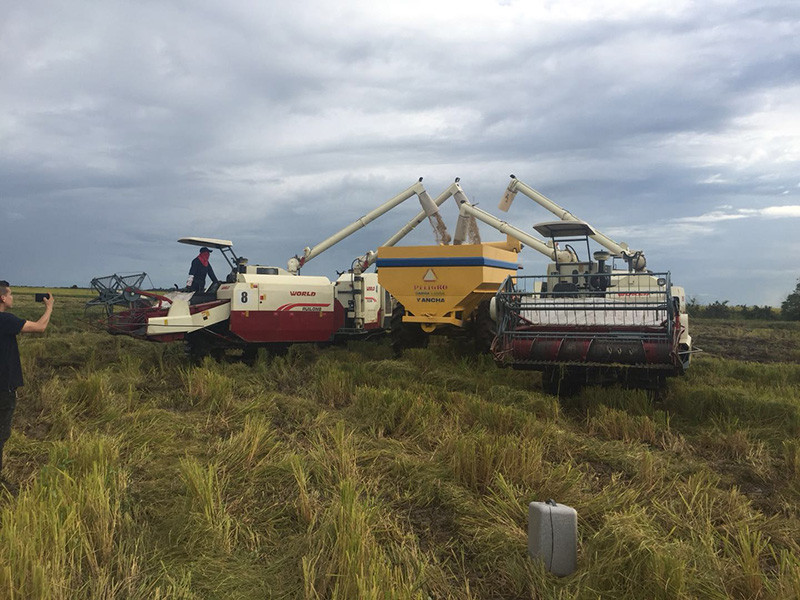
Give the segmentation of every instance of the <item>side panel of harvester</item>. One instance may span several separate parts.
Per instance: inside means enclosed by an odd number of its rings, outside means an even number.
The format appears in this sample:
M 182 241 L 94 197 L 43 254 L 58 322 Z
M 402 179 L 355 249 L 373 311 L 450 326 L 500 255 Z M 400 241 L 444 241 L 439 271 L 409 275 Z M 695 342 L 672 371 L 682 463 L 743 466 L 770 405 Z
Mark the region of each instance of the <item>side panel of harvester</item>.
M 225 301 L 214 301 L 200 304 L 190 305 L 188 297 L 192 294 L 180 294 L 172 294 L 170 308 L 153 308 L 145 310 L 133 310 L 118 314 L 124 321 L 133 322 L 137 319 L 141 320 L 142 326 L 138 335 L 152 341 L 161 341 L 165 342 L 183 339 L 185 334 L 197 331 L 227 320 L 230 315 L 230 303 Z
M 379 283 L 377 273 L 365 273 L 357 274 L 351 271 L 341 274 L 335 285 L 335 298 L 345 309 L 344 333 L 359 331 L 370 332 L 387 329 L 392 312 L 392 300 L 388 293 Z
M 510 275 L 516 275 L 519 243 L 510 241 L 506 242 L 444 246 L 382 247 L 378 249 L 377 267 L 380 284 L 405 308 L 404 322 L 421 324 L 424 330 L 430 332 L 440 325 L 462 326 L 469 315 L 473 313 L 480 302 L 493 296 L 501 283 Z
M 240 281 L 220 286 L 217 298 L 230 300 L 230 332 L 248 343 L 279 343 L 329 341 L 344 324 L 344 308 L 334 297 L 334 288 L 326 277 L 300 277 L 288 275 L 240 276 Z

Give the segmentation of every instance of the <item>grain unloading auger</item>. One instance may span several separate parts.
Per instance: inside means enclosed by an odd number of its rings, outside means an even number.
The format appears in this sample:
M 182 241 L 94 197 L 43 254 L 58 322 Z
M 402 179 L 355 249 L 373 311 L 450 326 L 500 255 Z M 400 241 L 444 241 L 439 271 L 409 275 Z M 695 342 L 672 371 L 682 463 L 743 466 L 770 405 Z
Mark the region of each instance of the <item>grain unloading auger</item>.
M 508 211 L 517 193 L 522 193 L 552 213 L 563 221 L 583 222 L 571 213 L 531 187 L 520 181 L 512 173 L 510 182 L 499 204 L 498 208 L 504 212 Z M 610 251 L 611 256 L 621 258 L 628 264 L 630 271 L 643 272 L 646 267 L 646 260 L 644 254 L 641 250 L 630 250 L 626 243 L 618 243 L 594 229 L 589 235 L 589 237 Z
M 337 339 L 385 332 L 389 326 L 393 300 L 381 287 L 375 273 L 361 273 L 373 257 L 368 256 L 356 261 L 352 270 L 344 274 L 334 284 L 327 277 L 298 275 L 301 266 L 378 217 L 416 194 L 424 210 L 392 238 L 396 242 L 427 217 L 436 218 L 438 207 L 449 195 L 443 195 L 432 201 L 420 181 L 313 248 L 306 248 L 302 256 L 289 259 L 288 270 L 273 266 L 252 265 L 234 253 L 230 241 L 196 237 L 182 238 L 178 242 L 219 250 L 232 268 L 226 280 L 201 293 L 171 292 L 161 293 L 132 288 L 123 291 L 133 300 L 125 310 L 113 313 L 113 305 L 105 324 L 109 331 L 152 341 L 184 340 L 191 355 L 195 357 L 222 352 L 229 347 L 249 353 L 260 347 L 280 347 L 301 342 L 329 342 Z
M 659 388 L 668 376 L 682 374 L 689 365 L 692 349 L 684 288 L 672 285 L 670 274 L 647 271 L 644 254 L 612 240 L 512 176 L 512 180 L 500 205 L 501 210 L 507 210 L 515 194 L 520 191 L 558 216 L 561 221 L 539 224 L 534 228 L 551 242 L 531 245 L 552 260 L 545 275 L 510 277 L 503 283 L 492 304 L 492 313 L 497 323 L 497 334 L 492 349 L 498 363 L 516 368 L 542 371 L 544 388 L 551 393 L 571 393 L 583 384 L 616 380 L 635 387 Z M 461 206 L 463 210 L 486 222 L 491 221 L 478 208 Z M 586 243 L 586 260 L 581 260 L 573 244 Z M 590 254 L 589 239 L 599 243 L 607 249 Z M 627 269 L 613 269 L 614 258 L 623 259 Z M 557 251 L 562 243 L 565 250 Z

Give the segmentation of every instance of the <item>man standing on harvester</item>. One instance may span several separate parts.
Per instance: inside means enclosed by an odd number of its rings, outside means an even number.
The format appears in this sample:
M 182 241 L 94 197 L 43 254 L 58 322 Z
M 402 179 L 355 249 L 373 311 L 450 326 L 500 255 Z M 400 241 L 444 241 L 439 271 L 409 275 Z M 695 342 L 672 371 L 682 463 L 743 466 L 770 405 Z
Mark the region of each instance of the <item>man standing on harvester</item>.
M 186 285 L 187 291 L 200 292 L 205 292 L 206 275 L 208 275 L 214 283 L 219 282 L 209 262 L 211 250 L 203 245 L 200 250 L 199 255 L 192 260 Z

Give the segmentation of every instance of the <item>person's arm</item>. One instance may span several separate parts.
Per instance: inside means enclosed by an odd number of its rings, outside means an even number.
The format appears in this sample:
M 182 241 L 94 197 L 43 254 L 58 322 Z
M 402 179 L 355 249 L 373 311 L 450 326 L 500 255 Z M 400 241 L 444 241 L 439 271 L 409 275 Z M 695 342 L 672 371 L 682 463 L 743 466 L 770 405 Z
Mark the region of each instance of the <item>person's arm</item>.
M 213 282 L 218 282 L 218 279 L 214 273 L 213 268 L 212 268 L 210 263 L 209 262 L 208 269 L 208 273 L 210 277 Z
M 49 323 L 53 309 L 54 301 L 53 295 L 49 293 L 49 296 L 44 299 L 45 311 L 38 321 L 26 321 L 21 330 L 22 333 L 40 333 L 45 331 Z
M 186 284 L 186 290 L 192 286 L 194 279 L 196 275 L 197 267 L 199 265 L 199 261 L 195 257 L 191 263 L 189 273 Z

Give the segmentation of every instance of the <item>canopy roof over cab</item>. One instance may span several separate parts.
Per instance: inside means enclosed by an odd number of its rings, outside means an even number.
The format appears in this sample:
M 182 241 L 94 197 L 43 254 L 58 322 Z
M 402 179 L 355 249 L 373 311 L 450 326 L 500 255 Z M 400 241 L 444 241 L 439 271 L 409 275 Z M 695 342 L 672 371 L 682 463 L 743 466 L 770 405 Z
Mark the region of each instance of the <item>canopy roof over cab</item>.
M 565 221 L 561 220 L 559 221 L 540 223 L 534 226 L 534 229 L 542 235 L 549 238 L 556 238 L 592 236 L 596 233 L 590 225 L 581 221 Z
M 179 243 L 201 247 L 206 247 L 210 249 L 218 249 L 228 263 L 232 270 L 236 269 L 239 259 L 232 249 L 232 241 L 211 238 L 191 237 L 178 238 Z
M 189 245 L 219 249 L 228 248 L 232 247 L 232 241 L 209 238 L 193 237 L 185 237 L 178 239 L 179 243 L 187 244 Z

